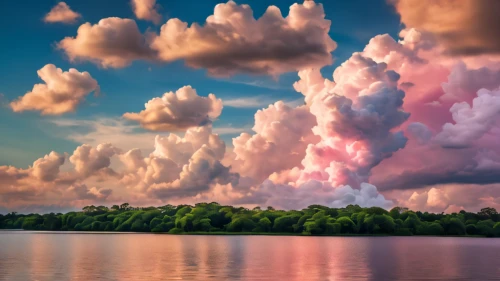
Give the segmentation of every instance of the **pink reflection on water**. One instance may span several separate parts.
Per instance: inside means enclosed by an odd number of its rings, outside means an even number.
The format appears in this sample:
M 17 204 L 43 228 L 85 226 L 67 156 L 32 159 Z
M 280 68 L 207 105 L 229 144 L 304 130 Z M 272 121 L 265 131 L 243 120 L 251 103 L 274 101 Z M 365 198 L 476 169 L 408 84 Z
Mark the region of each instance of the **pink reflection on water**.
M 298 281 L 319 280 L 323 281 L 342 280 L 420 280 L 424 279 L 443 280 L 498 280 L 500 272 L 500 254 L 500 239 L 447 238 L 427 237 L 293 237 L 271 236 L 189 236 L 134 234 L 32 233 L 28 232 L 10 233 L 0 233 L 0 280 L 18 281 L 31 280 L 45 281 L 60 280 L 246 280 L 283 280 Z

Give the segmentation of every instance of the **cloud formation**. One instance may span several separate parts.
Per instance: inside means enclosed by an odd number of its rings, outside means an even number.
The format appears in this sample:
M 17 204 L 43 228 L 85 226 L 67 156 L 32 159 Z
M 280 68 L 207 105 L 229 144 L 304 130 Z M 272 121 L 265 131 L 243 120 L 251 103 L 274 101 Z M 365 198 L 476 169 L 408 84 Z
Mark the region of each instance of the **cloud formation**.
M 260 19 L 255 19 L 251 8 L 247 5 L 238 5 L 232 1 L 223 4 L 218 4 L 214 10 L 214 14 L 207 18 L 205 25 L 192 24 L 189 28 L 188 24 L 177 19 L 172 19 L 162 26 L 160 34 L 154 38 L 151 45 L 153 49 L 157 50 L 160 59 L 167 62 L 178 60 L 184 60 L 188 66 L 207 69 L 210 74 L 218 76 L 225 76 L 241 72 L 260 74 L 278 75 L 282 73 L 312 67 L 319 67 L 332 63 L 331 52 L 336 48 L 336 44 L 329 36 L 330 21 L 326 20 L 322 5 L 307 0 L 302 4 L 293 4 L 287 17 L 283 18 L 279 9 L 275 6 L 270 6 Z
M 32 90 L 9 104 L 11 108 L 14 112 L 21 112 L 29 110 L 34 111 L 40 111 L 42 115 L 59 115 L 75 111 L 78 105 L 84 101 L 86 96 L 90 93 L 99 91 L 99 86 L 96 80 L 92 78 L 88 72 L 80 72 L 72 67 L 66 72 L 52 64 L 48 64 L 36 72 L 38 75 L 46 84 L 35 84 Z
M 500 53 L 500 20 L 497 15 L 500 10 L 500 2 L 493 0 L 483 0 L 479 1 L 473 0 L 452 1 L 446 0 L 422 1 L 418 0 L 391 0 L 395 6 L 397 11 L 401 16 L 401 22 L 408 27 L 417 28 L 432 33 L 446 48 L 447 53 L 453 55 L 474 55 L 483 54 Z
M 216 98 L 215 94 L 210 94 L 206 97 L 198 96 L 195 89 L 190 86 L 186 86 L 179 89 L 175 92 L 170 92 L 166 93 L 161 97 L 153 98 L 145 104 L 145 109 L 138 113 L 125 113 L 122 117 L 134 121 L 139 122 L 144 128 L 155 131 L 175 131 L 184 130 L 191 127 L 202 126 L 209 123 L 220 115 L 223 107 L 222 100 Z
M 150 60 L 154 58 L 154 53 L 147 44 L 145 36 L 140 32 L 135 20 L 112 17 L 99 20 L 97 24 L 93 25 L 89 23 L 82 24 L 78 29 L 76 37 L 66 37 L 58 43 L 57 47 L 65 52 L 68 57 L 72 62 L 79 61 L 90 61 L 104 68 L 122 68 L 131 64 L 133 60 L 143 59 Z
M 131 0 L 131 4 L 135 15 L 138 19 L 147 20 L 152 22 L 156 24 L 160 24 L 162 17 L 157 11 L 158 5 L 156 5 L 156 0 Z
M 262 110 L 258 110 L 255 116 L 255 124 L 252 129 L 256 134 L 243 133 L 239 136 L 233 139 L 233 146 L 234 160 L 232 161 L 233 169 L 242 175 L 250 177 L 258 181 L 262 181 L 272 174 L 298 166 L 304 157 L 307 145 L 311 143 L 320 140 L 312 133 L 312 128 L 316 123 L 315 117 L 311 114 L 306 106 L 302 106 L 293 108 L 280 101 L 279 101 Z
M 273 5 L 269 7 L 261 18 L 255 19 L 249 5 L 238 5 L 232 1 L 216 5 L 213 15 L 209 16 L 203 26 L 193 22 L 191 26 L 177 18 L 168 20 L 162 27 L 159 34 L 152 33 L 142 34 L 133 20 L 117 18 L 107 18 L 94 25 L 87 23 L 80 26 L 76 37 L 68 37 L 61 41 L 58 45 L 72 61 L 79 60 L 91 61 L 101 66 L 117 68 L 125 67 L 136 60 L 151 60 L 169 63 L 175 61 L 182 60 L 190 67 L 207 69 L 210 74 L 216 76 L 227 76 L 240 73 L 279 75 L 283 73 L 313 67 L 320 67 L 332 63 L 331 53 L 336 47 L 336 43 L 329 37 L 330 21 L 326 20 L 322 5 L 309 1 L 291 6 L 287 17 L 283 18 L 279 9 Z
M 74 165 L 75 171 L 83 177 L 88 177 L 98 172 L 103 172 L 107 174 L 114 174 L 114 171 L 109 168 L 111 162 L 110 158 L 116 154 L 120 152 L 120 150 L 109 143 L 104 143 L 106 144 L 101 144 L 94 148 L 92 146 L 84 144 L 76 148 L 71 157 L 69 157 L 70 162 Z
M 386 63 L 377 63 L 359 53 L 355 53 L 351 58 L 336 69 L 333 75 L 335 83 L 326 81 L 311 73 L 301 75 L 307 80 L 297 83 L 295 87 L 305 95 L 311 112 L 316 118 L 317 124 L 313 129 L 314 134 L 321 137 L 321 141 L 308 146 L 305 157 L 301 164 L 305 167 L 296 180 L 303 182 L 314 179 L 331 182 L 335 186 L 346 185 L 357 186 L 361 183 L 367 181 L 371 170 L 383 160 L 405 146 L 407 140 L 401 131 L 395 131 L 410 115 L 402 110 L 403 100 L 405 93 L 398 88 L 399 75 L 391 70 L 387 70 Z
M 477 96 L 472 102 L 472 106 L 466 102 L 455 103 L 450 109 L 455 124 L 449 123 L 444 124 L 441 132 L 436 136 L 436 140 L 445 147 L 460 148 L 469 146 L 475 141 L 479 139 L 486 133 L 491 130 L 493 126 L 497 124 L 500 116 L 500 90 L 489 91 L 485 89 L 478 90 Z
M 318 204 L 340 208 L 351 204 L 355 205 L 359 205 L 363 207 L 376 206 L 384 208 L 389 208 L 393 206 L 393 202 L 387 199 L 377 191 L 376 186 L 366 183 L 362 183 L 359 189 L 354 189 L 348 185 L 340 186 L 333 186 L 326 182 L 311 180 L 297 187 L 286 185 L 275 184 L 271 181 L 267 180 L 259 187 L 258 191 L 251 195 L 255 197 L 252 202 L 257 202 L 261 205 L 267 204 L 267 205 L 285 209 L 301 209 L 314 204 Z M 248 198 L 242 198 L 241 203 L 250 199 Z
M 211 124 L 205 126 L 188 129 L 183 138 L 175 134 L 171 134 L 166 137 L 157 136 L 155 140 L 155 150 L 147 157 L 143 157 L 141 152 L 137 150 L 128 151 L 120 157 L 130 173 L 126 173 L 121 181 L 126 185 L 161 199 L 169 199 L 196 195 L 210 189 L 212 184 L 226 184 L 230 183 L 237 184 L 239 176 L 230 172 L 228 167 L 224 166 L 221 162 L 225 154 L 225 143 L 216 135 L 212 133 Z
M 43 20 L 47 23 L 56 23 L 58 22 L 68 24 L 73 24 L 77 22 L 81 17 L 80 13 L 75 12 L 64 2 L 59 2 L 57 5 L 52 8 L 50 12 L 46 14 Z

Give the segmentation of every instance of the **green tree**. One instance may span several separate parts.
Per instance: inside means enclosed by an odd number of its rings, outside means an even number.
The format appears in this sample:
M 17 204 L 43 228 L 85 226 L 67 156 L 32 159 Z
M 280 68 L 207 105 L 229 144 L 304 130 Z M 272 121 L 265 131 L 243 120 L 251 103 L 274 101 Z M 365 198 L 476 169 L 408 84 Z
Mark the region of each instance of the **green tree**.
M 352 220 L 348 217 L 341 217 L 337 219 L 336 222 L 337 223 L 341 225 L 341 233 L 356 233 L 357 231 L 356 226 Z

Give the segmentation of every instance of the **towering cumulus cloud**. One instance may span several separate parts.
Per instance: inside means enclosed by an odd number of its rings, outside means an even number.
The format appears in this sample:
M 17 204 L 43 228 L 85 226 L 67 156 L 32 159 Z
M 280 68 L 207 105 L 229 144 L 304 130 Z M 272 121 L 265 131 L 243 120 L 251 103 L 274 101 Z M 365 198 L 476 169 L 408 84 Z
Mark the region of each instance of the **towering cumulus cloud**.
M 132 0 L 131 3 L 134 13 L 138 19 L 148 20 L 154 22 L 155 24 L 159 24 L 161 22 L 162 16 L 158 13 L 157 9 L 156 0 Z
M 191 127 L 201 126 L 210 122 L 221 114 L 222 108 L 222 100 L 216 98 L 214 94 L 211 94 L 207 97 L 201 97 L 197 95 L 196 90 L 189 86 L 186 86 L 174 92 L 165 93 L 162 97 L 154 98 L 145 104 L 145 109 L 138 113 L 126 113 L 122 116 L 127 119 L 139 122 L 145 128 L 156 131 L 171 131 L 184 130 Z
M 295 84 L 295 88 L 305 95 L 306 105 L 294 109 L 288 108 L 279 102 L 256 114 L 255 135 L 244 134 L 233 140 L 235 159 L 233 170 L 239 171 L 241 175 L 260 179 L 269 176 L 262 184 L 250 190 L 246 197 L 237 199 L 244 203 L 269 204 L 289 208 L 294 206 L 299 208 L 317 202 L 332 206 L 344 206 L 348 204 L 358 204 L 362 206 L 376 206 L 389 207 L 392 203 L 379 194 L 376 187 L 367 183 L 372 169 L 395 152 L 405 147 L 407 139 L 398 128 L 409 118 L 409 113 L 402 110 L 405 93 L 398 88 L 399 74 L 387 68 L 387 63 L 378 63 L 360 53 L 355 53 L 351 58 L 334 71 L 333 77 L 335 82 L 323 78 L 318 70 L 306 70 L 299 73 L 301 80 Z M 273 161 L 278 156 L 286 157 L 287 161 Z
M 55 6 L 54 6 L 48 14 L 44 17 L 44 21 L 48 23 L 54 23 L 59 22 L 63 23 L 70 24 L 76 23 L 77 20 L 81 18 L 81 16 L 79 13 L 75 12 L 64 2 L 60 2 Z
M 311 67 L 319 67 L 332 63 L 331 53 L 336 47 L 336 43 L 329 37 L 330 21 L 326 20 L 322 5 L 309 1 L 291 6 L 287 17 L 283 18 L 279 9 L 271 5 L 260 19 L 255 19 L 249 5 L 238 5 L 232 1 L 218 5 L 214 8 L 214 14 L 208 17 L 204 25 L 194 23 L 190 26 L 179 19 L 170 19 L 162 26 L 159 34 L 150 33 L 142 35 L 133 19 L 107 18 L 94 25 L 87 23 L 80 26 L 76 37 L 67 37 L 58 44 L 59 48 L 65 51 L 71 60 L 88 60 L 105 67 L 125 67 L 135 60 L 145 59 L 166 62 L 182 60 L 189 66 L 196 68 L 206 68 L 211 75 L 225 76 L 237 73 L 247 73 L 276 75 Z M 152 1 L 135 1 L 143 5 Z
M 472 55 L 488 53 L 500 53 L 500 20 L 497 15 L 500 10 L 500 2 L 495 0 L 462 0 L 458 1 L 442 0 L 425 1 L 415 0 L 391 0 L 401 16 L 401 21 L 408 27 L 412 27 L 427 31 L 433 34 L 445 45 L 447 50 L 450 54 L 461 55 Z
M 304 168 L 300 173 L 293 173 L 295 178 L 300 183 L 310 180 L 328 181 L 335 186 L 347 184 L 354 186 L 359 186 L 361 182 L 367 182 L 371 169 L 394 152 L 404 147 L 406 143 L 406 138 L 401 131 L 395 131 L 410 115 L 402 110 L 404 92 L 398 88 L 399 75 L 395 71 L 387 70 L 386 63 L 378 63 L 356 52 L 351 58 L 335 70 L 333 77 L 336 84 L 332 86 L 333 82 L 325 83 L 323 79 L 308 79 L 317 74 L 303 72 L 301 76 L 307 80 L 299 82 L 296 86 L 310 101 L 309 105 L 311 113 L 316 117 L 317 124 L 313 129 L 313 133 L 321 137 L 321 141 L 315 144 L 311 144 L 307 147 L 305 159 L 301 162 Z M 313 80 L 320 84 L 310 84 Z M 330 89 L 321 89 L 321 85 Z
M 88 94 L 99 89 L 97 81 L 87 72 L 78 72 L 78 70 L 71 68 L 66 73 L 52 64 L 47 64 L 41 69 L 37 71 L 38 75 L 46 84 L 36 84 L 31 91 L 9 104 L 14 112 L 20 112 L 28 110 L 40 111 L 42 115 L 58 115 L 75 111 L 78 105 L 82 102 Z

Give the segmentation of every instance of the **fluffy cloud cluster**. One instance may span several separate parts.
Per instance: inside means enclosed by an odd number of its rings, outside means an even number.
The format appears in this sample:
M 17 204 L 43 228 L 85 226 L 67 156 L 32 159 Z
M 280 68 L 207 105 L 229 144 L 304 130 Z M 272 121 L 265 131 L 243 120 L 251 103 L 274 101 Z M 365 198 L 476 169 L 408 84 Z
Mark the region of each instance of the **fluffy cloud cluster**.
M 316 124 L 316 119 L 309 111 L 308 106 L 301 106 L 294 108 L 288 106 L 281 101 L 279 101 L 265 109 L 257 111 L 255 115 L 255 124 L 253 128 L 254 134 L 243 133 L 238 137 L 233 139 L 233 156 L 235 159 L 232 164 L 233 170 L 246 177 L 250 177 L 258 181 L 262 181 L 274 173 L 300 166 L 300 163 L 304 157 L 306 148 L 308 144 L 316 142 L 320 139 L 312 133 L 312 129 Z
M 474 55 L 488 53 L 500 53 L 500 41 L 499 37 L 500 23 L 498 19 L 497 14 L 500 9 L 500 2 L 493 0 L 480 0 L 482 1 L 470 0 L 452 1 L 446 0 L 424 1 L 416 0 L 392 0 L 395 6 L 397 11 L 401 16 L 401 21 L 408 27 L 417 28 L 431 33 L 437 37 L 446 48 L 447 52 L 454 55 Z
M 459 148 L 469 146 L 473 142 L 479 139 L 486 133 L 490 131 L 495 124 L 498 124 L 500 117 L 500 90 L 492 91 L 482 89 L 478 91 L 477 96 L 472 102 L 472 106 L 465 102 L 456 103 L 449 109 L 456 124 L 448 123 L 444 124 L 441 132 L 436 136 L 436 140 L 444 146 Z
M 73 68 L 66 72 L 52 64 L 48 64 L 36 72 L 39 76 L 46 84 L 35 84 L 32 90 L 9 104 L 14 112 L 20 112 L 29 110 L 40 111 L 42 115 L 58 115 L 75 111 L 78 105 L 83 102 L 89 93 L 98 91 L 99 87 L 97 81 L 87 72 L 80 72 Z
M 328 181 L 335 186 L 346 185 L 358 186 L 363 182 L 367 181 L 372 168 L 396 151 L 404 147 L 406 143 L 406 139 L 401 131 L 393 131 L 400 126 L 410 115 L 402 110 L 404 92 L 398 88 L 399 75 L 395 71 L 387 70 L 386 63 L 377 63 L 361 54 L 357 53 L 336 69 L 333 76 L 335 83 L 331 82 L 325 83 L 325 79 L 320 79 L 312 73 L 301 75 L 307 79 L 295 85 L 310 101 L 308 104 L 311 112 L 316 118 L 317 124 L 313 129 L 314 134 L 320 136 L 321 140 L 315 144 L 310 144 L 307 148 L 305 157 L 302 162 L 304 168 L 299 174 L 294 170 L 286 180 L 302 182 L 310 180 Z
M 309 1 L 291 6 L 287 17 L 283 18 L 279 9 L 271 5 L 260 19 L 255 19 L 249 5 L 238 5 L 232 1 L 215 6 L 214 14 L 208 17 L 205 24 L 201 26 L 195 23 L 191 25 L 176 18 L 168 20 L 162 27 L 159 34 L 142 34 L 133 19 L 107 18 L 94 25 L 87 23 L 80 26 L 76 37 L 67 37 L 58 44 L 59 48 L 65 51 L 71 60 L 88 60 L 105 67 L 125 67 L 135 60 L 146 59 L 167 62 L 182 60 L 189 66 L 196 68 L 205 68 L 213 75 L 224 76 L 242 72 L 247 73 L 278 75 L 285 72 L 294 71 L 312 67 L 319 67 L 332 63 L 331 52 L 336 48 L 336 44 L 329 36 L 330 21 L 326 20 L 322 5 Z M 151 1 L 141 1 L 139 5 L 134 1 L 136 15 L 138 10 L 151 12 Z
M 454 205 L 453 202 L 459 202 L 460 193 L 467 196 L 464 188 L 458 188 L 465 185 L 481 193 L 483 184 L 490 186 L 489 190 L 498 183 L 500 168 L 497 164 L 499 149 L 496 144 L 500 131 L 498 126 L 497 93 L 500 81 L 498 77 L 498 62 L 493 59 L 452 57 L 442 56 L 442 51 L 448 49 L 440 40 L 433 42 L 431 34 L 413 29 L 406 29 L 401 32 L 402 39 L 398 42 L 386 35 L 380 35 L 370 40 L 363 53 L 378 62 L 385 62 L 389 68 L 400 74 L 399 84 L 407 94 L 402 108 L 411 113 L 410 119 L 401 125 L 409 139 L 407 146 L 374 168 L 370 179 L 388 198 L 397 200 L 399 204 L 418 209 L 437 211 L 452 211 L 459 207 L 477 209 L 490 201 L 484 201 L 478 196 L 473 196 L 468 204 Z M 447 201 L 441 191 L 444 187 L 448 190 L 457 188 L 457 192 Z M 413 195 L 407 191 L 412 190 L 422 196 Z M 421 199 L 428 196 L 432 199 Z M 483 195 L 484 197 L 497 195 Z
M 134 13 L 138 19 L 146 20 L 151 21 L 156 24 L 160 23 L 162 19 L 162 16 L 158 13 L 157 9 L 156 0 L 132 0 L 131 3 Z
M 154 53 L 148 45 L 144 36 L 139 30 L 135 21 L 130 19 L 124 19 L 113 17 L 100 20 L 97 24 L 93 25 L 87 22 L 79 27 L 77 33 L 77 37 L 67 37 L 58 43 L 58 48 L 63 50 L 71 61 L 85 60 L 93 62 L 103 67 L 110 67 L 119 68 L 127 66 L 134 60 L 143 59 L 153 59 Z
M 42 181 L 52 181 L 57 178 L 60 171 L 60 167 L 64 164 L 65 160 L 65 155 L 58 154 L 57 152 L 52 151 L 51 153 L 35 161 L 31 170 L 32 175 L 36 178 Z
M 124 184 L 152 195 L 159 198 L 194 196 L 209 189 L 211 184 L 226 184 L 231 183 L 236 184 L 239 176 L 230 172 L 228 168 L 221 163 L 225 153 L 225 144 L 217 135 L 212 133 L 211 124 L 200 127 L 188 129 L 183 138 L 175 134 L 171 134 L 166 137 L 157 136 L 155 140 L 155 150 L 147 157 L 143 157 L 139 150 L 132 150 L 127 152 L 120 157 L 130 173 L 126 174 L 122 180 Z
M 124 118 L 138 122 L 145 128 L 155 131 L 169 131 L 184 130 L 191 127 L 201 126 L 209 123 L 220 115 L 223 107 L 222 100 L 216 98 L 214 94 L 209 94 L 208 97 L 201 97 L 197 95 L 196 90 L 189 86 L 185 86 L 175 92 L 170 92 L 166 93 L 161 97 L 154 98 L 145 104 L 145 109 L 138 113 L 125 113 L 123 116 Z
M 109 168 L 111 161 L 111 157 L 120 152 L 120 150 L 109 143 L 104 143 L 106 144 L 101 144 L 94 148 L 92 146 L 84 144 L 76 148 L 72 155 L 69 159 L 74 166 L 75 171 L 83 177 L 87 177 L 95 174 L 101 172 L 108 174 L 114 174 L 113 170 Z
M 47 13 L 43 20 L 48 23 L 54 23 L 59 22 L 63 23 L 70 24 L 74 23 L 82 17 L 79 13 L 75 12 L 64 2 L 60 2 L 55 6 L 53 7 L 49 13 Z

